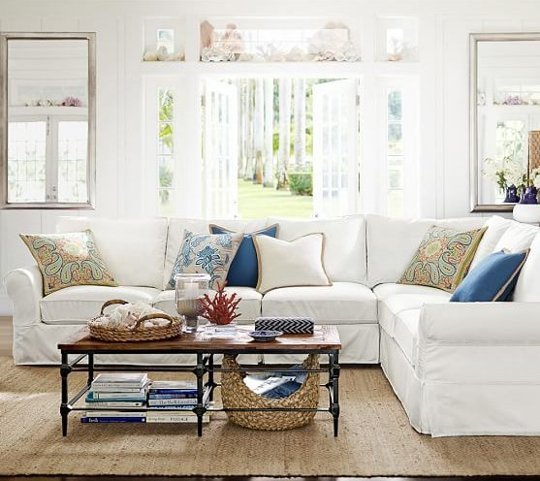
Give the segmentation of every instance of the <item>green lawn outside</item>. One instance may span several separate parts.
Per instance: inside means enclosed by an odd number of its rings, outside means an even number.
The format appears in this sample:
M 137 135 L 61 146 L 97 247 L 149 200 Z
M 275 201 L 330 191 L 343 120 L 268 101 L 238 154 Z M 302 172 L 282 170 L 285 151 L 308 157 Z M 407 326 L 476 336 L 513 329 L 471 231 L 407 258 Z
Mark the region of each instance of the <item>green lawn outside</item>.
M 313 213 L 313 198 L 309 196 L 303 196 L 293 195 L 288 191 L 279 191 L 274 188 L 254 184 L 251 182 L 240 179 L 238 182 L 238 207 L 240 217 L 246 219 L 258 218 L 270 216 L 295 217 L 312 217 Z

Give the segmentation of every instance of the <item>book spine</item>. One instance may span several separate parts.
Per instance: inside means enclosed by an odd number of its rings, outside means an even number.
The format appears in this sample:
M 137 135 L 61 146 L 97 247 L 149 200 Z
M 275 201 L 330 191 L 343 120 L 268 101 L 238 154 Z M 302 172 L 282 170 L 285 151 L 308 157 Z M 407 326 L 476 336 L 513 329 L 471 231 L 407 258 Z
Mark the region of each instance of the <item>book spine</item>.
M 158 416 L 147 416 L 147 423 L 197 423 L 197 417 L 191 416 L 174 416 L 160 415 Z M 203 416 L 202 423 L 208 423 L 210 419 L 208 416 Z
M 81 420 L 82 423 L 146 423 L 146 417 L 102 417 L 88 416 L 86 417 L 82 417 Z
M 157 393 L 153 391 L 149 391 L 149 398 L 160 399 L 169 399 L 173 398 L 178 399 L 196 399 L 197 395 L 196 391 L 192 393 L 176 393 L 172 392 L 162 393 Z
M 175 395 L 179 397 L 188 397 L 193 396 L 194 398 L 197 394 L 197 389 L 158 389 L 150 388 L 149 393 L 153 395 Z
M 95 411 L 90 410 L 85 413 L 85 417 L 89 417 L 110 418 L 119 417 L 132 418 L 145 417 L 147 413 L 143 412 L 129 411 L 125 412 L 119 411 L 104 411 L 106 410 L 100 411 L 101 410 Z
M 143 402 L 146 401 L 146 395 L 135 395 L 132 393 L 108 393 L 92 392 L 92 398 L 90 399 L 96 400 L 119 401 L 139 401 Z
M 139 401 L 135 402 L 131 402 L 127 401 L 126 402 L 120 401 L 106 401 L 86 400 L 85 407 L 89 408 L 96 407 L 143 407 L 146 403 Z
M 92 391 L 97 392 L 111 392 L 134 393 L 141 393 L 146 392 L 145 388 L 137 387 L 127 387 L 119 386 L 113 387 L 97 385 L 92 384 Z
M 148 403 L 149 406 L 174 405 L 184 405 L 188 406 L 197 404 L 196 399 L 155 399 L 149 398 Z
M 190 412 L 197 406 L 195 405 L 164 405 L 156 406 L 151 405 L 147 406 L 153 410 L 168 410 L 183 411 Z

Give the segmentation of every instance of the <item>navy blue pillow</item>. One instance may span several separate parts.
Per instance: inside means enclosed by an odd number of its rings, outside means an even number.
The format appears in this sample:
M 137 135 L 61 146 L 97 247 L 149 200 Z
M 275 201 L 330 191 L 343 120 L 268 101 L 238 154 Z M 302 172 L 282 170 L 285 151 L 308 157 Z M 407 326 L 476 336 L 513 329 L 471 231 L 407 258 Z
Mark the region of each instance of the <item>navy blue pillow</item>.
M 227 277 L 227 286 L 257 287 L 258 279 L 258 260 L 253 238 L 254 235 L 264 235 L 276 238 L 278 228 L 278 224 L 275 224 L 259 231 L 248 234 L 244 234 L 243 239 L 230 266 Z M 229 233 L 232 231 L 216 225 L 210 224 L 210 230 L 212 234 L 218 234 Z
M 450 299 L 450 302 L 481 302 L 504 301 L 509 300 L 515 288 L 519 274 L 525 262 L 529 251 L 517 253 L 510 253 L 502 251 L 493 253 L 488 256 L 480 262 L 475 268 L 470 271 L 458 287 Z

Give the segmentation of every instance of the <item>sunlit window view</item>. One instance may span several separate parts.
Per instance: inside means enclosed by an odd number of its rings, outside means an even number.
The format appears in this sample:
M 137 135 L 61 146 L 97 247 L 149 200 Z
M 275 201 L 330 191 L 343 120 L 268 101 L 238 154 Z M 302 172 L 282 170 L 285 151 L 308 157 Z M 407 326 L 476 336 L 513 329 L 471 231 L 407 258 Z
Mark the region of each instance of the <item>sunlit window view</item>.
M 357 142 L 358 138 L 357 103 L 358 82 L 354 79 L 254 78 L 209 80 L 205 82 L 203 126 L 204 178 L 206 190 L 205 211 L 208 216 L 217 217 L 237 216 L 247 218 L 275 215 L 298 217 L 347 214 L 355 210 L 358 197 L 357 173 L 358 165 Z
M 387 148 L 388 202 L 387 209 L 390 216 L 398 217 L 403 215 L 405 206 L 404 197 L 404 162 L 403 115 L 403 94 L 401 90 L 395 89 L 387 89 Z
M 158 162 L 160 215 L 166 216 L 170 216 L 174 214 L 175 191 L 173 186 L 174 174 L 174 127 L 173 122 L 174 100 L 173 93 L 167 89 L 158 89 L 158 101 L 159 105 L 158 112 L 158 153 L 157 151 Z
M 35 115 L 36 120 L 9 121 L 8 166 L 9 171 L 8 194 L 8 202 L 40 202 L 51 201 L 55 202 L 82 203 L 87 201 L 87 163 L 88 125 L 86 120 L 73 120 L 51 115 Z
M 44 202 L 46 194 L 46 179 L 45 175 L 46 163 L 46 153 L 47 121 L 14 121 L 9 123 L 8 166 L 8 202 Z
M 87 139 L 88 129 L 86 121 L 60 121 L 58 124 L 58 202 L 85 202 L 87 194 L 87 164 L 86 160 L 87 148 Z

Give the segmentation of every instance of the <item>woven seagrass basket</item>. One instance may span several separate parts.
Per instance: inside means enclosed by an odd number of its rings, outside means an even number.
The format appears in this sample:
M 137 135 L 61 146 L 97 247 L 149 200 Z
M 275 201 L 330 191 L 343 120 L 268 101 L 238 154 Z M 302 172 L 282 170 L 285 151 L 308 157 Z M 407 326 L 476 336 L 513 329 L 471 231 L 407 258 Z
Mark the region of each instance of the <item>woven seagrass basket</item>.
M 183 321 L 179 318 L 175 318 L 165 313 L 156 313 L 147 315 L 140 317 L 132 328 L 122 328 L 105 326 L 96 320 L 104 314 L 104 310 L 109 306 L 119 304 L 126 304 L 129 302 L 122 300 L 114 299 L 104 303 L 100 311 L 100 315 L 95 318 L 88 321 L 88 325 L 90 336 L 103 341 L 112 342 L 129 342 L 152 341 L 167 339 L 176 337 L 182 335 Z M 165 319 L 170 322 L 166 325 L 153 326 L 149 328 L 144 327 L 144 322 L 153 319 Z
M 226 369 L 221 376 L 223 408 L 270 408 L 274 407 L 317 408 L 319 404 L 319 389 L 320 377 L 319 373 L 308 373 L 306 380 L 298 390 L 286 398 L 280 399 L 269 399 L 258 395 L 249 389 L 243 381 L 245 373 L 234 357 L 230 355 L 224 355 L 222 366 Z M 279 431 L 292 429 L 306 425 L 313 419 L 316 413 L 315 411 L 299 411 L 295 412 L 279 411 L 258 412 L 228 411 L 227 414 L 230 421 L 238 425 L 251 429 L 273 431 Z M 311 353 L 302 364 L 303 368 L 310 369 L 319 369 L 319 356 Z

